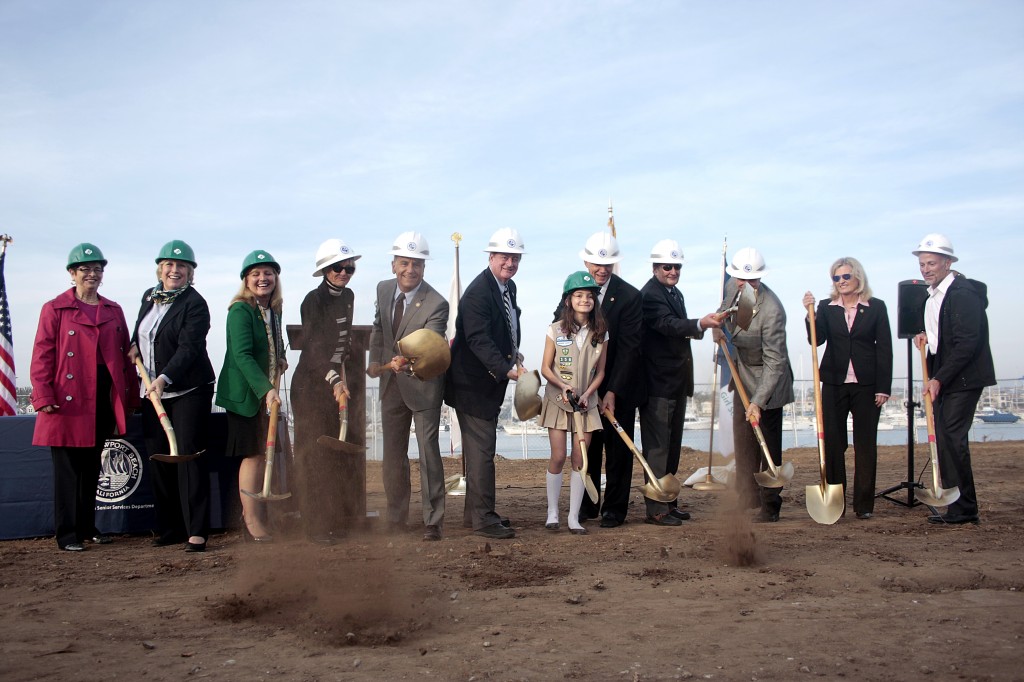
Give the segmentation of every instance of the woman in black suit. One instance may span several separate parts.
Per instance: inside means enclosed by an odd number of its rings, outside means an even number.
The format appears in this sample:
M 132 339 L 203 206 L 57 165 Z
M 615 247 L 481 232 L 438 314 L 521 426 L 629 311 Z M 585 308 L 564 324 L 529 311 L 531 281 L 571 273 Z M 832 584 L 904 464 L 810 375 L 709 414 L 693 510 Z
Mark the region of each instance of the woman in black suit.
M 173 426 L 179 454 L 190 455 L 205 450 L 215 377 L 206 349 L 206 339 L 210 326 L 210 314 L 206 301 L 192 286 L 196 264 L 193 249 L 183 241 L 175 240 L 163 246 L 156 259 L 158 284 L 144 293 L 129 353 L 132 360 L 140 356 L 152 381 L 150 391 L 142 390 L 145 398 L 150 392 L 160 398 Z M 208 471 L 203 456 L 181 463 L 151 462 L 151 468 L 155 499 L 158 535 L 152 543 L 157 546 L 185 543 L 185 551 L 204 552 L 209 530 L 210 491 Z M 143 432 L 147 449 L 152 454 L 167 454 L 170 447 L 151 400 L 143 400 Z
M 847 489 L 845 454 L 848 444 L 846 422 L 852 413 L 855 462 L 853 504 L 857 519 L 869 519 L 873 514 L 877 451 L 877 434 L 880 409 L 890 397 L 893 361 L 890 326 L 884 301 L 873 297 L 863 267 L 854 257 L 843 257 L 834 262 L 830 269 L 832 288 L 830 298 L 819 302 L 815 316 L 817 344 L 827 343 L 820 365 L 826 465 L 826 477 L 829 483 L 842 484 Z M 804 308 L 815 303 L 809 290 L 803 298 Z M 805 322 L 810 343 L 809 317 Z

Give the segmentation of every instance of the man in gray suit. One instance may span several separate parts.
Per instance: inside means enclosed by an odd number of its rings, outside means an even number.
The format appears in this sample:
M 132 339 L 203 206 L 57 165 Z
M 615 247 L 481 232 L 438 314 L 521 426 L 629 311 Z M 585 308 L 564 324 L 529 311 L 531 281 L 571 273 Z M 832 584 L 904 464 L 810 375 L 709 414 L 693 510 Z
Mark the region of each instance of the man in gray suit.
M 379 282 L 377 286 L 376 309 L 370 343 L 370 363 L 367 373 L 372 377 L 380 377 L 381 414 L 383 433 L 383 479 L 387 501 L 387 521 L 391 530 L 403 530 L 408 520 L 411 489 L 408 451 L 411 423 L 415 424 L 420 466 L 422 509 L 425 541 L 436 541 L 442 538 L 445 503 L 444 473 L 439 446 L 439 422 L 444 389 L 444 375 L 424 381 L 407 373 L 407 364 L 398 352 L 397 341 L 414 331 L 425 328 L 445 335 L 449 312 L 448 302 L 423 279 L 425 260 L 429 258 L 429 247 L 425 238 L 417 232 L 403 232 L 395 241 L 391 250 L 394 278 Z
M 782 488 L 759 488 L 752 474 L 766 467 L 756 437 L 748 421 L 758 421 L 774 463 L 782 466 L 782 429 L 783 407 L 794 401 L 793 376 L 786 344 L 786 314 L 778 297 L 760 280 L 766 272 L 765 261 L 758 251 L 749 247 L 737 251 L 727 272 L 731 279 L 727 282 L 720 312 L 730 306 L 740 286 L 751 286 L 755 291 L 753 317 L 748 329 L 743 330 L 730 321 L 725 326 L 732 335 L 737 371 L 750 400 L 750 407 L 745 413 L 739 401 L 734 402 L 733 423 L 737 487 L 742 502 L 753 508 L 760 506 L 761 510 L 756 520 L 760 522 L 778 522 Z M 715 339 L 722 332 L 715 331 Z

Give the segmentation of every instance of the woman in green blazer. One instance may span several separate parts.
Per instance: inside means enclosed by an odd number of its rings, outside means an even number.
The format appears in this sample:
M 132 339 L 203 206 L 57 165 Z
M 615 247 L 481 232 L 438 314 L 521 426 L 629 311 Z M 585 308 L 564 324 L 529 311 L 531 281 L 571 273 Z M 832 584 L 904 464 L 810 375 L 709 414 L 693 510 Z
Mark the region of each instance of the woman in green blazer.
M 241 287 L 229 306 L 225 358 L 217 383 L 216 404 L 226 409 L 228 417 L 226 456 L 242 457 L 238 477 L 239 491 L 246 531 L 258 542 L 271 542 L 272 538 L 261 516 L 259 502 L 241 492 L 261 489 L 264 463 L 264 447 L 269 422 L 267 412 L 280 399 L 277 389 L 279 375 L 287 368 L 281 322 L 282 294 L 279 280 L 280 266 L 267 251 L 257 250 L 250 253 L 243 262 L 241 273 Z

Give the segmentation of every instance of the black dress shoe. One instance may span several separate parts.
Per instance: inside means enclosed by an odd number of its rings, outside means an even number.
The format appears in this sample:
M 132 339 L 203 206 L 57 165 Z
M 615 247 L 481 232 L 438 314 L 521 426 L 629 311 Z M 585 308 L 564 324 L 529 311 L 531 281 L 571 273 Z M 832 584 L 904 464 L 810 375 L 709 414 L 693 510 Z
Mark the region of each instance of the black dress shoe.
M 480 528 L 474 531 L 474 534 L 492 539 L 509 539 L 515 537 L 515 531 L 499 523 Z
M 614 528 L 622 525 L 623 521 L 621 521 L 611 514 L 607 514 L 602 517 L 600 524 L 599 524 L 601 528 Z
M 440 541 L 442 538 L 442 533 L 440 527 L 435 525 L 426 525 L 423 537 L 423 541 Z
M 672 516 L 682 521 L 689 520 L 691 517 L 690 513 L 682 510 L 677 507 L 671 509 L 669 513 Z
M 81 552 L 85 550 L 84 544 L 80 543 L 70 543 L 60 547 L 61 550 L 73 552 Z
M 550 522 L 545 524 L 545 529 L 551 531 L 556 531 L 560 530 L 560 524 L 557 522 Z
M 979 515 L 951 514 L 947 512 L 946 514 L 929 516 L 927 520 L 929 523 L 943 525 L 958 525 L 967 524 L 980 525 Z
M 645 523 L 662 526 L 681 526 L 683 522 L 679 519 L 666 512 L 666 513 L 645 517 Z
M 869 512 L 856 512 L 856 518 L 860 519 L 865 520 L 873 518 L 873 513 Z
M 499 524 L 506 528 L 511 528 L 511 523 L 510 519 L 506 518 L 501 518 Z M 472 521 L 464 518 L 463 525 L 464 528 L 472 528 L 473 526 Z
M 206 542 L 200 543 L 194 543 L 189 541 L 186 542 L 185 551 L 190 553 L 194 553 L 205 552 L 206 546 Z
M 755 518 L 754 521 L 756 523 L 773 523 L 779 521 L 779 514 L 765 511 L 762 510 Z
M 95 544 L 104 545 L 113 543 L 113 538 L 111 536 L 104 534 L 98 534 L 89 539 Z
M 587 529 L 583 527 L 578 528 L 570 528 L 569 530 L 571 534 L 576 535 L 587 535 L 588 533 Z

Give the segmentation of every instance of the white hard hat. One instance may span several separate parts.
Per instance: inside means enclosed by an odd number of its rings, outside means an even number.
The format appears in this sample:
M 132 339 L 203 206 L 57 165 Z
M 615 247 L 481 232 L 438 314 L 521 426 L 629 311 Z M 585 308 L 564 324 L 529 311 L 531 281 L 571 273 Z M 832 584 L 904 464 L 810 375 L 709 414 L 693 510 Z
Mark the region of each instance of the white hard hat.
M 518 230 L 511 228 L 501 228 L 491 235 L 488 245 L 484 250 L 485 252 L 496 253 L 525 254 L 525 246 Z
M 609 232 L 604 231 L 593 234 L 587 241 L 584 248 L 578 256 L 586 262 L 602 265 L 608 265 L 617 263 L 622 260 L 617 241 Z
M 328 239 L 321 244 L 317 250 L 315 267 L 317 268 L 311 275 L 317 277 L 322 276 L 327 268 L 333 264 L 347 260 L 357 260 L 361 257 L 343 241 L 339 239 Z
M 935 253 L 949 258 L 951 262 L 955 262 L 959 259 L 954 255 L 953 245 L 947 237 L 941 234 L 935 233 L 931 233 L 922 238 L 916 250 L 912 251 L 913 255 L 918 256 L 922 253 Z
M 652 263 L 677 264 L 682 265 L 684 261 L 684 255 L 677 241 L 669 239 L 658 241 L 652 248 L 648 262 Z
M 417 232 L 409 231 L 400 234 L 395 240 L 388 254 L 394 257 L 406 257 L 425 260 L 430 259 L 430 255 L 428 242 L 422 234 Z
M 768 272 L 764 259 L 760 253 L 755 249 L 751 247 L 745 247 L 735 253 L 731 263 L 726 272 L 731 277 L 748 280 L 759 279 Z

